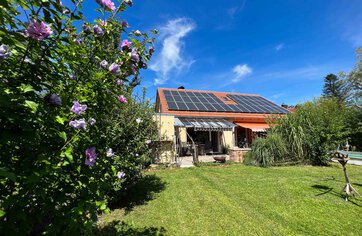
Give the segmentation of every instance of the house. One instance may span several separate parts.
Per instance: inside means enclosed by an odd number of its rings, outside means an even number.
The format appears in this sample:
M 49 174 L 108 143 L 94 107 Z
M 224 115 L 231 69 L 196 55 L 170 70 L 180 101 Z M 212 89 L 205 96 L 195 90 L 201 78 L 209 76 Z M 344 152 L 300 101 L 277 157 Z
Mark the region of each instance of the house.
M 238 147 L 241 148 L 247 148 L 256 138 L 265 136 L 268 128 L 268 119 L 277 116 L 282 116 L 288 113 L 288 110 L 258 95 L 252 94 L 244 94 L 232 92 L 218 92 L 198 90 L 163 88 L 157 88 L 156 105 L 155 107 L 157 114 L 156 118 L 160 125 L 160 131 L 159 140 L 163 149 L 159 157 L 164 162 L 174 162 L 176 156 L 180 156 L 191 155 L 193 147 L 196 147 L 198 155 L 202 155 L 224 153 L 230 148 Z

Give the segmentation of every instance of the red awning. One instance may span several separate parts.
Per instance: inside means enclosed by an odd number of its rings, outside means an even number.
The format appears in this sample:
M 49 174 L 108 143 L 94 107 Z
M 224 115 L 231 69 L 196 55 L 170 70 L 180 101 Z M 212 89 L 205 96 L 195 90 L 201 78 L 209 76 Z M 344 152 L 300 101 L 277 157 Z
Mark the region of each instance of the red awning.
M 234 123 L 237 125 L 241 127 L 247 128 L 252 130 L 254 132 L 266 132 L 266 129 L 270 128 L 268 124 L 266 123 Z

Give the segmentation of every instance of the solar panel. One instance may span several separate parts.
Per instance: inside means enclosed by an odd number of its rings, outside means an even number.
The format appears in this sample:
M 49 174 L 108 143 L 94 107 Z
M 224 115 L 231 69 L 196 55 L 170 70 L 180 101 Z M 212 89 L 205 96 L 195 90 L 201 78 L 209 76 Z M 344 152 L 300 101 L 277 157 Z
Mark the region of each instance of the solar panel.
M 237 112 L 248 113 L 285 114 L 289 112 L 281 107 L 259 96 L 249 96 L 241 95 L 227 94 L 228 101 L 233 101 L 238 104 L 226 104 L 218 97 L 214 93 L 200 92 L 183 91 L 175 90 L 163 90 L 164 96 L 166 100 L 167 104 L 169 110 L 192 111 L 219 112 Z
M 242 107 L 242 111 L 244 112 L 257 113 L 262 113 L 271 114 L 269 113 L 276 114 L 284 114 L 288 113 L 288 111 L 262 97 L 258 96 L 252 96 L 234 95 L 228 94 L 227 96 L 236 102 Z

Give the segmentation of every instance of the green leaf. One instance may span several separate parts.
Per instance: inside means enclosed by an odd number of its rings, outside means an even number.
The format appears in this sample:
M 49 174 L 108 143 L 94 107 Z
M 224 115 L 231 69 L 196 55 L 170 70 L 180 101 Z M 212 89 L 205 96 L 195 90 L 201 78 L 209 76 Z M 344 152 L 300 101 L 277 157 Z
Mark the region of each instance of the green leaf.
M 61 157 L 66 157 L 68 159 L 69 163 L 73 163 L 73 158 L 72 153 L 73 149 L 72 147 L 68 147 L 65 151 L 61 153 Z
M 56 121 L 61 124 L 64 125 L 64 123 L 66 120 L 66 118 L 63 118 L 59 116 L 56 116 Z
M 25 103 L 25 105 L 23 106 L 28 107 L 32 110 L 32 113 L 35 113 L 36 112 L 39 105 L 39 104 L 36 103 L 32 101 L 26 100 Z
M 33 87 L 30 85 L 21 84 L 18 88 L 23 92 L 25 93 L 33 91 L 35 91 Z
M 107 205 L 103 203 L 100 207 L 100 210 L 105 210 L 107 207 Z
M 65 140 L 63 141 L 67 141 L 67 136 L 65 132 L 63 131 L 64 132 L 59 132 L 59 136 Z
M 112 171 L 115 176 L 117 172 L 115 167 L 113 166 L 111 166 Z
M 5 215 L 5 211 L 0 210 L 0 217 L 1 217 Z
M 16 180 L 16 175 L 13 173 L 8 171 L 8 169 L 3 167 L 0 167 L 0 176 L 2 176 L 8 178 L 13 181 L 15 182 Z

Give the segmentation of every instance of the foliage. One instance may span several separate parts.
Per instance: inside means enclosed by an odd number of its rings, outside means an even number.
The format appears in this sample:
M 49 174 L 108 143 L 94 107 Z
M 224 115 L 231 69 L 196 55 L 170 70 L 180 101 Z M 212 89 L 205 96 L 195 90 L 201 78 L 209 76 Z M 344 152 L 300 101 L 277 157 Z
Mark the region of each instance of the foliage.
M 349 95 L 349 88 L 346 81 L 340 78 L 333 74 L 329 74 L 325 77 L 324 81 L 324 85 L 323 92 L 322 96 L 326 98 L 331 98 L 335 99 L 340 102 L 344 102 L 348 99 Z
M 0 232 L 9 235 L 40 234 L 89 234 L 98 212 L 107 210 L 107 200 L 128 181 L 132 181 L 146 161 L 148 149 L 148 140 L 153 139 L 155 125 L 152 120 L 149 102 L 145 101 L 137 102 L 132 98 L 132 89 L 140 83 L 139 70 L 145 68 L 154 50 L 152 46 L 154 39 L 137 30 L 127 34 L 128 24 L 120 18 L 120 14 L 133 4 L 131 0 L 124 1 L 115 5 L 110 1 L 97 1 L 101 7 L 97 9 L 100 17 L 93 22 L 86 22 L 82 13 L 82 1 L 73 0 L 64 5 L 58 0 L 40 1 L 32 0 L 0 1 L 0 117 L 0 147 L 1 151 L 0 168 Z
M 266 168 L 260 168 L 242 165 L 208 166 L 197 168 L 187 168 L 157 171 L 150 173 L 166 183 L 165 189 L 155 194 L 153 199 L 147 203 L 136 206 L 130 211 L 123 208 L 115 209 L 111 212 L 103 215 L 99 222 L 100 232 L 116 232 L 113 234 L 99 234 L 103 235 L 143 235 L 141 234 L 127 234 L 132 227 L 135 231 L 148 228 L 164 228 L 167 235 L 359 235 L 362 230 L 361 218 L 362 210 L 361 206 L 362 202 L 359 198 L 353 198 L 348 203 L 344 199 L 344 195 L 341 191 L 344 185 L 343 170 L 338 162 L 329 167 L 301 166 L 290 166 Z M 362 178 L 360 166 L 347 165 L 348 175 L 358 192 L 362 192 Z M 123 224 L 127 224 L 129 228 L 123 228 Z
M 290 162 L 294 162 L 319 165 L 327 165 L 329 158 L 328 151 L 335 150 L 338 146 L 343 144 L 348 139 L 349 131 L 346 125 L 348 121 L 348 109 L 341 103 L 333 99 L 327 99 L 321 98 L 311 102 L 307 102 L 299 106 L 297 111 L 286 116 L 272 120 L 272 128 L 265 139 L 256 140 L 252 145 L 252 150 L 248 157 L 250 164 L 250 158 L 255 163 L 262 166 L 269 166 L 274 164 L 279 161 Z
M 252 151 L 248 152 L 246 156 L 245 163 L 251 165 L 259 165 L 263 167 L 267 167 L 273 164 L 278 161 L 284 160 L 287 151 L 285 142 L 280 134 L 276 133 L 272 133 L 266 138 L 260 138 L 254 141 L 252 145 Z
M 348 74 L 347 81 L 349 81 L 352 91 L 351 103 L 361 109 L 362 109 L 362 48 L 358 48 L 360 49 L 357 49 L 357 54 L 358 60 L 354 69 Z
M 357 151 L 362 151 L 362 109 L 355 106 L 348 108 L 347 124 L 346 125 L 347 127 L 350 132 L 349 138 L 350 146 L 351 144 L 354 151 L 359 150 Z

